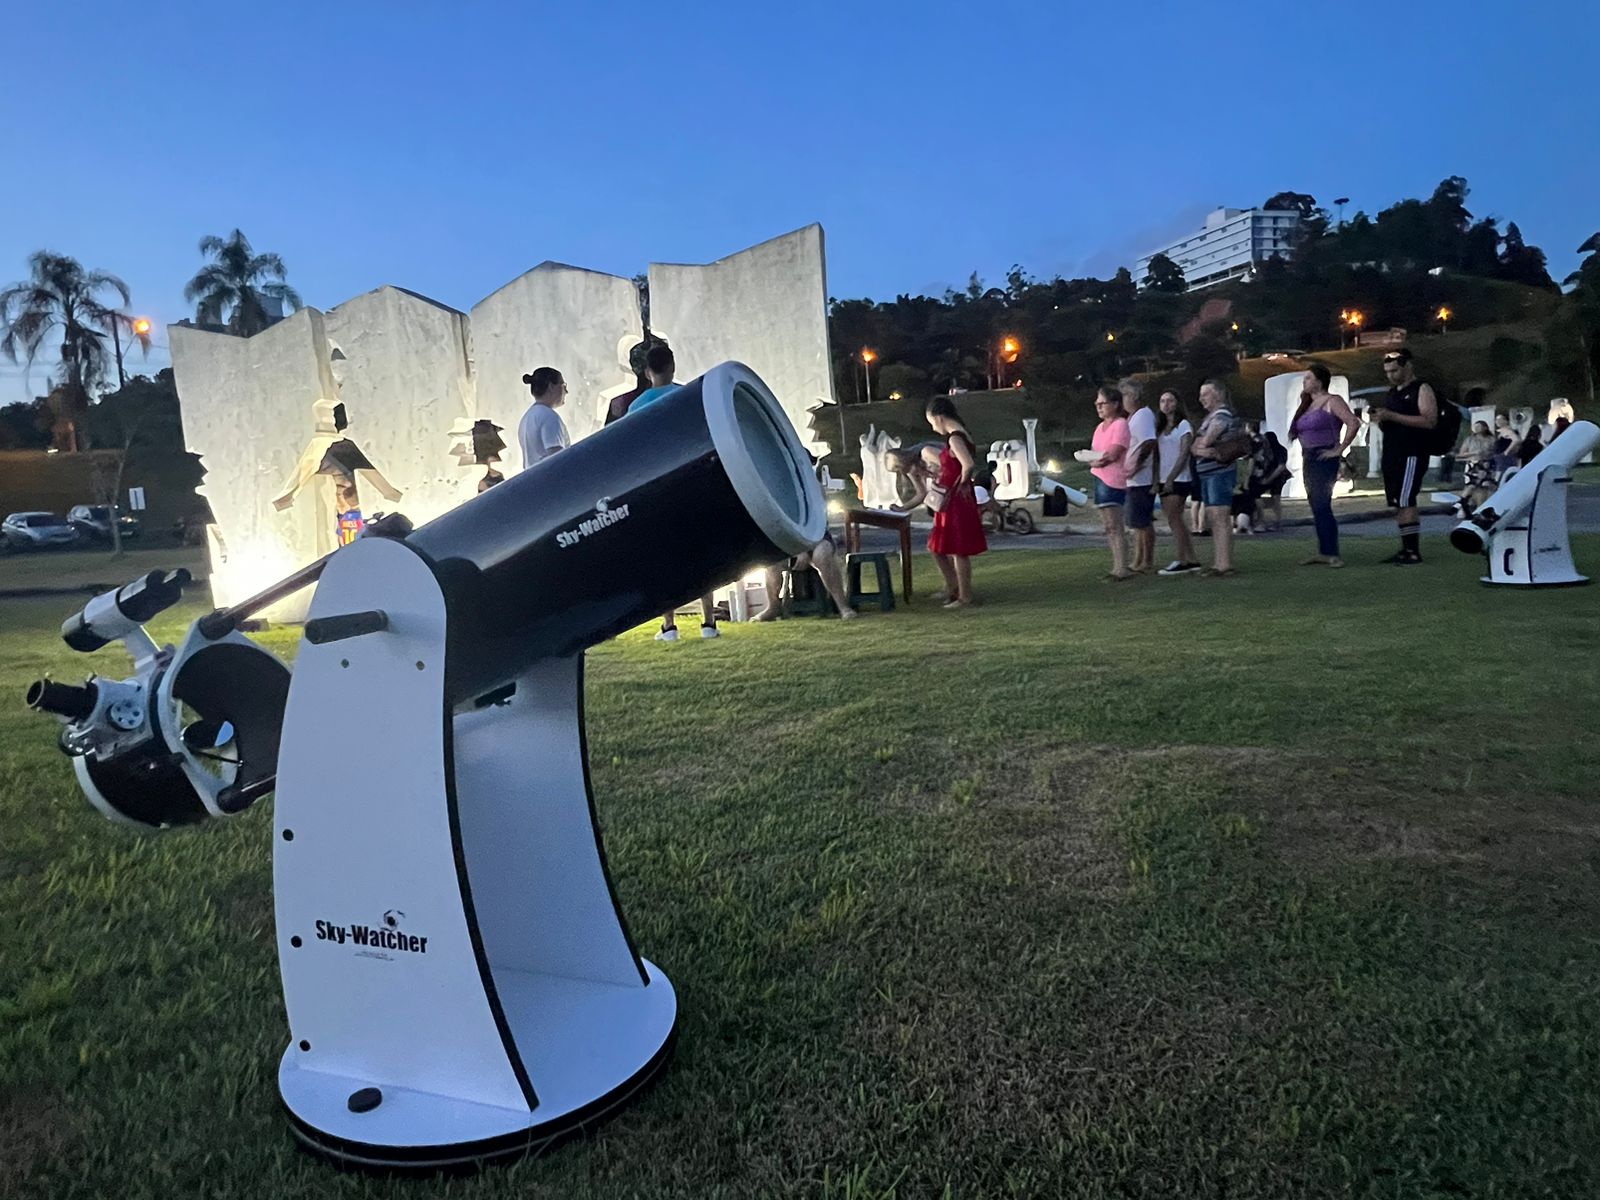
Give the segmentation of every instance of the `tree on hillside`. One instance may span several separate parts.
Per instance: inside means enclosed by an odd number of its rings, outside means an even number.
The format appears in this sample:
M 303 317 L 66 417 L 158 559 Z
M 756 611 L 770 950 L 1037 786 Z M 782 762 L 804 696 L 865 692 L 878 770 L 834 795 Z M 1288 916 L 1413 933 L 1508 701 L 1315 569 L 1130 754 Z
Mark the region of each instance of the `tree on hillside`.
M 1600 372 L 1600 230 L 1580 244 L 1578 252 L 1587 256 L 1576 270 L 1563 281 L 1572 289 L 1577 325 L 1587 353 L 1591 401 L 1595 394 L 1594 379 Z
M 1270 197 L 1261 205 L 1261 209 L 1279 211 L 1297 211 L 1303 219 L 1309 219 L 1319 211 L 1315 198 L 1308 194 L 1287 191 L 1277 193 Z
M 1187 282 L 1181 266 L 1164 253 L 1156 253 L 1148 262 L 1145 286 L 1147 290 L 1158 292 L 1181 293 L 1187 290 Z
M 264 302 L 270 298 L 297 310 L 302 307 L 301 297 L 286 281 L 286 269 L 280 256 L 273 253 L 256 254 L 243 232 L 236 228 L 226 240 L 209 234 L 198 243 L 200 252 L 214 260 L 201 268 L 185 287 L 185 299 L 197 304 L 196 320 L 201 324 L 222 325 L 225 317 L 228 330 L 241 336 L 250 336 L 265 329 L 270 322 Z
M 108 371 L 106 336 L 116 322 L 136 340 L 147 341 L 147 336 L 136 335 L 126 317 L 98 297 L 110 291 L 126 306 L 130 297 L 126 283 L 104 270 L 87 270 L 73 258 L 41 250 L 29 257 L 30 278 L 0 290 L 0 354 L 17 363 L 20 354 L 30 366 L 47 337 L 60 335 L 60 365 L 56 373 L 61 399 L 55 438 L 57 448 L 70 452 L 91 448 L 89 436 L 83 425 L 92 387 L 98 386 Z
M 97 445 L 117 452 L 106 460 L 92 478 L 95 502 L 116 506 L 123 495 L 123 480 L 132 453 L 136 447 L 142 457 L 189 458 L 196 467 L 193 484 L 201 482 L 197 460 L 186 451 L 179 401 L 172 368 L 163 369 L 153 378 L 137 375 L 114 392 L 107 393 L 90 411 L 89 420 Z M 112 555 L 121 554 L 120 526 L 112 522 Z
M 0 407 L 0 449 L 44 450 L 51 444 L 52 414 L 45 397 L 38 397 L 31 401 L 17 402 Z
M 1546 288 L 1555 286 L 1548 273 L 1546 255 L 1538 247 L 1526 245 L 1516 222 L 1508 222 L 1498 255 L 1500 277 L 1510 281 Z

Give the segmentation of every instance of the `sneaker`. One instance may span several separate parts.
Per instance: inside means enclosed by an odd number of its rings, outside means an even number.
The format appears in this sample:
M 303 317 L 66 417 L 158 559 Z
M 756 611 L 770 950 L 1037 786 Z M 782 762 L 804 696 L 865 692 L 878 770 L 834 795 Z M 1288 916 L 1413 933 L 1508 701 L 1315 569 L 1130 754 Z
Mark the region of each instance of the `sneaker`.
M 654 640 L 662 642 L 677 642 L 679 639 L 679 633 L 678 628 L 674 627 L 669 629 L 664 628 L 656 634 Z
M 1197 572 L 1202 568 L 1200 563 L 1188 563 L 1175 560 L 1157 573 L 1162 576 L 1172 576 Z
M 1421 565 L 1423 561 L 1419 554 L 1409 553 L 1401 553 L 1386 561 L 1400 566 Z
M 701 627 L 701 635 L 702 639 L 712 639 L 720 637 L 720 630 L 714 625 L 707 625 L 703 624 Z
M 1345 565 L 1341 557 L 1334 556 L 1325 560 L 1325 565 L 1332 569 L 1342 569 Z

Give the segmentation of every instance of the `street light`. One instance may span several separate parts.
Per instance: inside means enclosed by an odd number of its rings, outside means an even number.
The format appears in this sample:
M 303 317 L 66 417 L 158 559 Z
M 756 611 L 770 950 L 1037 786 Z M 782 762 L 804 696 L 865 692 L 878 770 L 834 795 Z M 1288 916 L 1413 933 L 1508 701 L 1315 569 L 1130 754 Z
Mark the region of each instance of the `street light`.
M 123 356 L 120 338 L 120 325 L 125 321 L 131 333 L 140 345 L 143 352 L 147 358 L 150 345 L 151 320 L 143 317 L 134 318 L 113 310 L 109 315 L 118 375 L 119 387 L 125 386 L 127 382 L 123 364 Z
M 1453 316 L 1453 311 L 1447 306 L 1441 305 L 1436 312 L 1435 316 L 1440 325 L 1442 333 L 1447 331 L 1448 322 Z
M 1105 340 L 1109 343 L 1114 343 L 1116 340 L 1116 335 L 1112 332 L 1107 332 Z
M 994 352 L 993 386 L 998 389 L 1005 386 L 1004 372 L 1005 366 L 1016 362 L 1020 354 L 1020 341 L 1016 336 L 1007 334 L 1001 337 Z
M 1346 349 L 1346 333 L 1352 330 L 1358 332 L 1365 320 L 1364 314 L 1356 309 L 1344 309 L 1339 313 L 1340 323 L 1341 349 Z
M 870 373 L 870 364 L 877 359 L 878 355 L 875 351 L 869 348 L 863 348 L 860 352 L 860 357 L 863 367 L 865 386 L 866 401 L 869 405 L 872 401 Z

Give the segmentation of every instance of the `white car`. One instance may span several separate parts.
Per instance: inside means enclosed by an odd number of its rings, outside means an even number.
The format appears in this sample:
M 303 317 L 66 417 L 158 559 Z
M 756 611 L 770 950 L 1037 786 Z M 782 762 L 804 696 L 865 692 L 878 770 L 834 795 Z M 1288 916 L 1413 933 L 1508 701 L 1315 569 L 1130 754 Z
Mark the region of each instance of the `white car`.
M 63 518 L 50 512 L 21 512 L 8 515 L 0 525 L 0 535 L 15 548 L 40 548 L 74 543 L 78 538 L 78 531 Z

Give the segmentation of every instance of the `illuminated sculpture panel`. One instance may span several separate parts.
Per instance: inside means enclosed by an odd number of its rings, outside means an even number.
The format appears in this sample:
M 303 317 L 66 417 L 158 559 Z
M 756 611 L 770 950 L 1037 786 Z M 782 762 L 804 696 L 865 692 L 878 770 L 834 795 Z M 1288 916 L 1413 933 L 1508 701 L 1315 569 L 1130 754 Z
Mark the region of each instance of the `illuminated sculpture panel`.
M 561 415 L 574 442 L 601 428 L 610 399 L 634 387 L 627 354 L 645 336 L 638 291 L 627 278 L 546 261 L 517 277 L 472 307 L 470 315 L 399 287 L 383 286 L 324 312 L 307 308 L 249 338 L 183 324 L 168 327 L 188 449 L 201 456 L 214 524 L 208 529 L 214 601 L 226 606 L 334 549 L 346 531 L 341 516 L 357 492 L 361 515 L 398 510 L 417 523 L 429 521 L 475 494 L 486 469 L 462 453 L 474 421 L 490 421 L 504 433 L 497 467 L 508 476 L 522 467 L 516 430 L 532 399 L 521 376 L 542 364 L 561 369 L 570 390 Z M 809 441 L 810 408 L 831 400 L 822 230 L 813 225 L 705 266 L 651 266 L 654 331 L 674 345 L 680 378 L 692 378 L 724 359 L 747 361 L 770 382 L 803 441 Z M 342 436 L 352 439 L 368 469 L 346 477 L 306 464 Z M 276 620 L 302 620 L 306 600 L 301 594 L 265 614 Z

